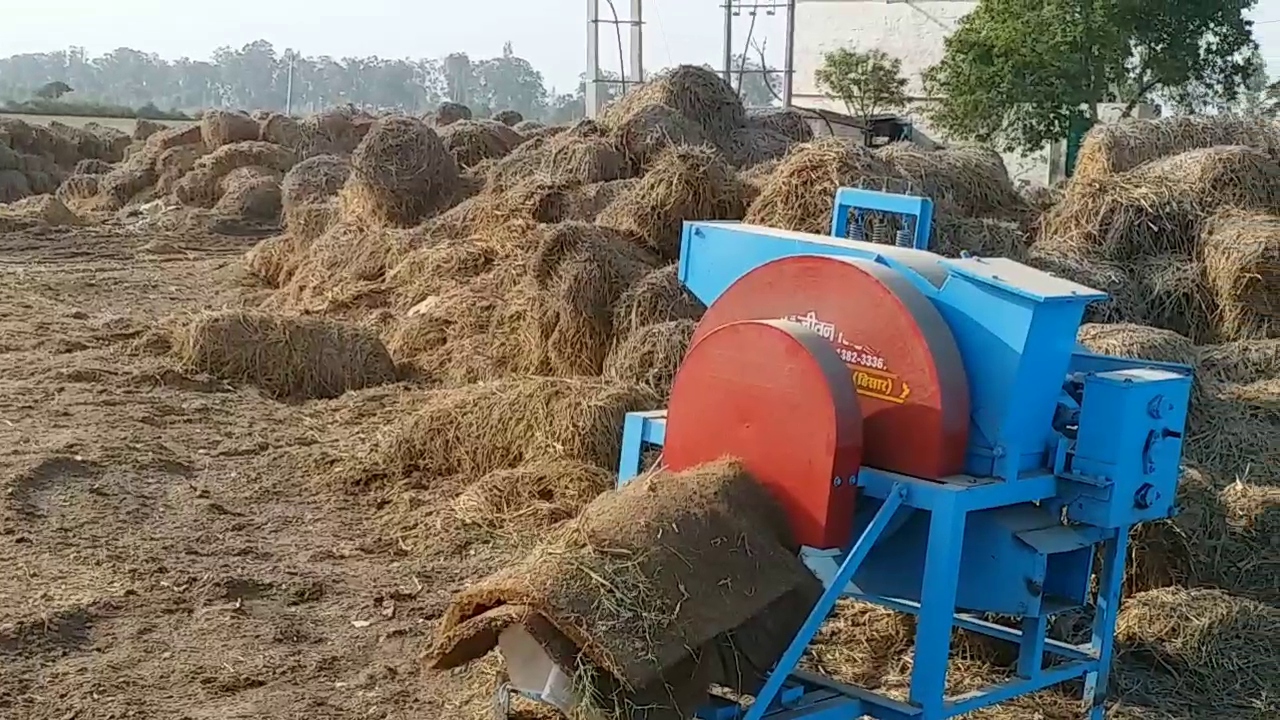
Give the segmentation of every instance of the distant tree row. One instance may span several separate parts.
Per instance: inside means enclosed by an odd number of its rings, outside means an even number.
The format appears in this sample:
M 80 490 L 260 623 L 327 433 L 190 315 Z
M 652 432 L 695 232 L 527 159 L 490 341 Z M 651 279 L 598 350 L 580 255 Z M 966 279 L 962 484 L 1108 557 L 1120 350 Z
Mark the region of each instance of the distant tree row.
M 303 113 L 346 104 L 375 109 L 398 109 L 415 113 L 427 112 L 446 99 L 464 102 L 481 116 L 504 109 L 516 110 L 526 117 L 561 123 L 584 115 L 585 81 L 581 78 L 576 88 L 549 88 L 543 74 L 506 44 L 501 56 L 476 60 L 458 52 L 443 58 L 402 59 L 307 56 L 293 50 L 278 51 L 271 43 L 261 39 L 237 49 L 220 47 L 209 60 L 170 59 L 124 47 L 98 57 L 88 57 L 83 48 L 44 53 L 23 54 L 0 59 L 0 100 L 48 107 L 48 101 L 80 105 L 171 108 L 188 111 L 211 107 L 265 109 Z M 748 105 L 775 104 L 780 76 L 763 72 L 755 59 L 738 57 L 734 67 L 747 70 L 741 76 L 740 91 Z M 610 85 L 615 96 L 622 86 Z

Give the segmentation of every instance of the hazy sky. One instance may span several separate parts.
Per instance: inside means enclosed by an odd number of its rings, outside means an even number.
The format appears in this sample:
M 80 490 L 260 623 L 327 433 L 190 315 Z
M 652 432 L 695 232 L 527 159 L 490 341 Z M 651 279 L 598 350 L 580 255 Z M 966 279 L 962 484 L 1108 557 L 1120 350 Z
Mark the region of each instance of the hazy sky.
M 548 84 L 568 89 L 585 67 L 586 0 L 245 0 L 218 0 L 214 12 L 199 12 L 200 6 L 171 0 L 41 0 L 37 2 L 7 2 L 0 25 L 0 56 L 84 46 L 92 56 L 123 45 L 167 57 L 207 58 L 218 45 L 238 46 L 263 37 L 281 49 L 292 46 L 307 55 L 407 57 L 436 57 L 460 50 L 480 58 L 499 53 L 505 40 L 545 74 Z M 723 21 L 720 0 L 645 0 L 645 67 L 651 69 L 682 62 L 708 62 L 719 66 Z M 1280 0 L 1260 0 L 1255 14 L 1257 35 L 1274 75 L 1280 75 Z M 781 62 L 783 18 L 760 16 L 755 34 L 766 39 L 773 65 Z M 601 44 L 602 66 L 612 69 L 617 67 L 617 46 L 610 27 L 604 25 Z M 737 19 L 735 34 L 744 38 L 749 19 Z M 625 19 L 630 0 L 613 0 Z

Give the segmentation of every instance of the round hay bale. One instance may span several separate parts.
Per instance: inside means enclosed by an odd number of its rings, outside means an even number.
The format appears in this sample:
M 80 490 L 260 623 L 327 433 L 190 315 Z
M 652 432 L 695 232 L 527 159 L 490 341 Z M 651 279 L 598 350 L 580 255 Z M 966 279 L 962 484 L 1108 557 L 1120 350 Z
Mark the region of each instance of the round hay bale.
M 690 319 L 680 319 L 644 326 L 627 334 L 611 349 L 604 362 L 603 376 L 650 387 L 664 399 L 668 399 L 671 384 L 692 338 L 696 322 Z
M 22 162 L 18 153 L 13 150 L 7 145 L 0 143 L 0 171 L 13 170 L 20 170 L 22 167 Z
M 935 217 L 930 248 L 932 252 L 950 257 L 959 257 L 963 251 L 979 257 L 999 257 L 1020 260 L 1026 255 L 1029 240 L 1017 223 L 993 219 L 978 219 L 948 215 Z
M 747 127 L 734 130 L 729 136 L 725 149 L 731 163 L 742 170 L 762 164 L 780 160 L 784 157 L 795 142 L 791 138 L 766 128 Z
M 815 138 L 812 127 L 803 113 L 793 108 L 785 109 L 771 109 L 760 112 L 750 113 L 747 122 L 748 127 L 753 127 L 768 130 L 788 138 L 795 143 L 809 142 Z
M 99 194 L 99 177 L 95 175 L 70 175 L 57 190 L 56 195 L 65 203 L 73 203 L 90 199 Z
M 303 134 L 299 123 L 291 117 L 278 113 L 270 113 L 266 118 L 260 121 L 260 130 L 258 139 L 292 149 L 299 148 L 303 142 Z
M 614 487 L 614 474 L 597 466 L 575 461 L 549 459 L 534 461 L 514 469 L 498 470 L 485 475 L 465 488 L 453 502 L 454 516 L 464 527 L 525 543 L 551 527 L 576 516 L 591 500 Z
M 219 197 L 230 191 L 234 187 L 248 183 L 252 183 L 264 178 L 272 180 L 278 184 L 281 178 L 281 174 L 268 168 L 255 166 L 236 168 L 218 180 L 217 191 Z
M 526 137 L 531 133 L 545 128 L 546 127 L 543 123 L 533 120 L 522 120 L 514 125 L 513 129 Z
M 622 233 L 586 223 L 563 223 L 543 227 L 537 248 L 529 262 L 527 279 L 512 298 L 509 325 L 519 334 L 513 338 L 512 359 L 520 371 L 535 374 L 570 376 L 575 375 L 598 375 L 614 338 L 614 310 L 624 292 L 659 264 L 652 257 L 634 245 Z
M 622 295 L 615 305 L 613 324 L 615 335 L 619 337 L 628 337 L 637 333 L 643 328 L 658 324 L 681 320 L 699 320 L 707 308 L 678 280 L 678 265 L 674 263 L 650 272 L 630 286 Z
M 493 116 L 493 120 L 506 126 L 510 127 L 514 127 L 525 121 L 522 114 L 514 110 L 508 110 L 497 111 Z
M 396 480 L 418 471 L 429 478 L 461 474 L 477 476 L 553 457 L 607 468 L 615 466 L 620 451 L 622 424 L 627 412 L 656 409 L 661 401 L 650 389 L 601 378 L 518 377 L 434 392 L 425 398 L 418 413 L 403 418 L 388 434 L 384 442 L 372 454 L 371 472 L 364 481 Z
M 602 116 L 602 122 L 606 127 L 616 128 L 637 110 L 652 105 L 664 105 L 672 108 L 701 127 L 709 140 L 723 147 L 732 132 L 746 124 L 746 113 L 741 100 L 734 90 L 719 74 L 700 66 L 682 65 L 655 77 L 643 85 L 627 93 L 606 108 Z
M 31 187 L 26 175 L 16 170 L 0 170 L 0 203 L 11 203 L 31 195 Z
M 111 163 L 97 159 L 85 159 L 77 163 L 72 174 L 85 175 L 102 175 L 107 173 L 114 169 Z
M 136 197 L 156 184 L 158 178 L 154 170 L 149 167 L 139 168 L 127 163 L 99 178 L 99 193 L 105 209 L 117 210 L 126 206 Z
M 226 145 L 248 141 L 257 141 L 260 136 L 260 127 L 256 121 L 244 114 L 222 110 L 207 110 L 202 117 L 200 125 L 200 135 L 204 143 L 209 149 L 214 150 Z
M 135 127 L 131 138 L 136 141 L 143 141 L 148 140 L 151 136 L 163 131 L 170 129 L 169 126 L 154 120 L 142 119 L 137 119 L 135 123 Z
M 342 156 L 350 154 L 358 144 L 362 137 L 351 118 L 335 109 L 309 116 L 298 123 L 302 138 L 298 151 L 299 157 L 306 158 L 323 154 L 329 154 Z
M 554 136 L 532 140 L 521 145 L 508 155 L 495 163 L 489 173 L 489 191 L 501 192 L 532 177 L 539 177 L 549 182 L 573 185 L 584 185 L 631 177 L 631 168 L 626 156 L 613 141 L 600 135 L 565 130 Z
M 1088 350 L 1098 354 L 1131 359 L 1183 364 L 1195 368 L 1199 360 L 1198 350 L 1189 339 L 1172 331 L 1127 323 L 1082 325 L 1078 333 L 1078 341 Z
M 1217 304 L 1206 286 L 1204 265 L 1192 257 L 1178 254 L 1168 254 L 1146 258 L 1134 263 L 1132 274 L 1136 281 L 1129 291 L 1119 297 L 1129 318 L 1144 324 L 1171 330 L 1190 338 L 1195 344 L 1213 342 L 1218 335 L 1214 318 L 1219 315 Z
M 746 214 L 744 222 L 781 229 L 823 234 L 829 233 L 835 193 L 841 187 L 864 187 L 895 175 L 894 171 L 865 147 L 834 138 L 823 138 L 795 147 L 780 163 Z
M 350 176 L 351 168 L 348 160 L 332 155 L 316 155 L 301 161 L 286 173 L 281 183 L 283 203 L 286 214 L 292 208 L 322 202 L 335 197 Z
M 144 147 L 153 150 L 157 156 L 165 150 L 175 147 L 202 143 L 202 125 L 194 124 L 183 127 L 174 127 L 154 133 L 146 139 Z M 206 149 L 211 149 L 206 143 Z
M 257 244 L 245 255 L 244 261 L 246 269 L 253 275 L 271 287 L 279 288 L 287 284 L 302 259 L 303 245 L 300 239 L 291 234 L 268 237 Z
M 1228 145 L 1252 146 L 1268 153 L 1280 150 L 1280 132 L 1271 120 L 1227 115 L 1191 115 L 1146 119 L 1124 119 L 1118 122 L 1097 125 L 1090 130 L 1081 145 L 1073 176 L 1082 180 L 1092 180 L 1127 171 L 1152 161 L 1193 150 Z
M 284 208 L 284 220 L 290 236 L 305 240 L 315 239 L 325 234 L 339 219 L 340 209 L 337 197 L 324 200 L 291 205 Z M 282 205 L 284 201 L 283 189 L 282 188 Z
M 219 180 L 237 168 L 255 166 L 265 168 L 281 173 L 288 172 L 298 160 L 293 150 L 271 143 L 253 140 L 219 146 L 210 153 L 199 158 L 193 166 L 193 171 L 206 171 Z
M 694 147 L 679 146 L 668 148 L 654 161 L 650 170 L 635 187 L 622 195 L 599 215 L 598 223 L 621 230 L 665 260 L 675 260 L 679 254 L 683 222 L 687 220 L 741 220 L 745 211 L 745 192 L 735 172 L 714 149 L 707 146 Z
M 449 239 L 414 250 L 387 274 L 387 285 L 392 288 L 396 299 L 395 306 L 398 310 L 409 311 L 429 298 L 441 295 L 447 291 L 482 275 L 492 269 L 496 258 L 492 249 L 473 238 Z
M 174 339 L 173 351 L 178 360 L 189 370 L 205 372 L 230 382 L 254 386 L 279 399 L 327 398 L 336 397 L 346 392 L 396 381 L 396 369 L 382 342 L 368 329 L 315 317 L 289 317 L 244 310 L 230 310 L 200 315 L 184 327 Z
M 353 153 L 351 175 L 343 192 L 349 193 L 356 212 L 371 221 L 381 224 L 411 226 L 444 207 L 451 199 L 458 184 L 457 164 L 435 132 L 417 119 L 404 116 L 391 116 L 379 120 Z
M 471 120 L 473 116 L 471 109 L 465 105 L 458 103 L 446 101 L 439 105 L 434 115 L 434 120 L 436 128 L 443 128 L 460 121 L 467 120 Z
M 55 193 L 59 185 L 57 178 L 54 174 L 42 172 L 27 172 L 26 176 L 33 195 L 42 195 Z
M 640 181 L 639 179 L 624 179 L 586 185 L 568 192 L 568 208 L 565 215 L 565 220 L 595 221 L 603 210 L 624 194 L 633 191 Z
M 1267 339 L 1265 340 L 1245 340 L 1205 346 L 1200 348 L 1202 374 L 1231 383 L 1250 383 L 1269 378 L 1280 377 L 1280 339 Z
M 1213 296 L 1220 311 L 1217 319 L 1217 337 L 1221 340 L 1261 339 L 1280 336 L 1280 217 L 1269 213 L 1249 212 L 1228 208 L 1212 217 L 1206 227 L 1201 252 L 1208 289 Z
M 908 141 L 879 147 L 874 153 L 900 176 L 909 181 L 916 194 L 924 195 L 953 206 L 954 210 L 970 217 L 1007 216 L 1025 212 L 1026 208 L 1011 179 L 1000 155 L 989 148 L 969 147 L 935 150 L 926 150 Z
M 1162 588 L 1127 597 L 1120 609 L 1116 631 L 1121 657 L 1119 678 L 1123 684 L 1127 669 L 1152 668 L 1140 677 L 1146 692 L 1178 697 L 1189 704 L 1213 706 L 1219 713 L 1231 708 L 1246 710 L 1256 707 L 1258 698 L 1268 696 L 1280 671 L 1280 609 L 1211 589 Z
M 55 196 L 47 194 L 42 194 L 24 198 L 0 207 L 0 211 L 7 216 L 35 220 L 52 227 L 62 227 L 82 224 L 82 220 Z
M 206 154 L 206 150 L 202 143 L 196 144 L 181 145 L 169 148 L 160 153 L 155 161 L 154 168 L 157 175 L 156 188 L 157 194 L 167 195 L 174 191 L 176 184 L 186 175 L 194 169 L 197 161 Z
M 513 131 L 501 132 L 499 128 L 506 129 L 505 125 L 484 121 L 461 120 L 450 124 L 440 130 L 440 137 L 449 153 L 453 156 L 458 165 L 464 168 L 471 168 L 486 160 L 496 159 L 508 155 L 521 140 Z
M 219 184 L 220 178 L 212 171 L 206 168 L 196 168 L 181 177 L 178 181 L 173 184 L 173 197 L 181 204 L 188 207 L 211 209 L 217 202 L 219 198 Z
M 1258 149 L 1240 146 L 1223 146 L 1191 151 L 1157 160 L 1123 173 L 1110 175 L 1091 182 L 1073 179 L 1060 201 L 1043 218 L 1040 243 L 1122 262 L 1160 254 L 1198 255 L 1205 220 L 1220 209 L 1231 207 L 1265 212 L 1280 205 L 1280 164 Z
M 619 118 L 612 130 L 612 135 L 618 145 L 626 154 L 634 169 L 638 170 L 647 166 L 664 150 L 673 146 L 699 146 L 707 143 L 707 138 L 699 124 L 666 105 L 654 104 L 636 108 L 624 117 Z
M 224 184 L 224 192 L 213 209 L 219 214 L 245 219 L 270 221 L 278 219 L 282 210 L 281 189 L 278 179 L 268 174 L 246 174 L 238 177 L 236 174 L 251 168 L 241 168 L 226 177 L 234 179 Z

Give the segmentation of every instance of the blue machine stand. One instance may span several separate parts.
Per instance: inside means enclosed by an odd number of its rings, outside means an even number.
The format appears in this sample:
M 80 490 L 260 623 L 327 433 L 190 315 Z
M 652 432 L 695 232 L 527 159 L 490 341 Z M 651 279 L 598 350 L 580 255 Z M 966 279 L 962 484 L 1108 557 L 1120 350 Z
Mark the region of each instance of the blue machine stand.
M 961 475 L 942 484 L 866 468 L 858 476 L 863 502 L 877 506 L 857 541 L 845 552 L 804 551 L 805 561 L 827 587 L 751 707 L 745 710 L 733 703 L 715 703 L 698 714 L 704 720 L 850 719 L 865 716 L 887 720 L 938 720 L 954 717 L 1082 677 L 1089 720 L 1102 720 L 1128 543 L 1128 530 L 1099 532 L 1090 538 L 1069 537 L 1064 552 L 1091 552 L 1101 545 L 1102 556 L 1091 643 L 1079 646 L 1048 639 L 1049 613 L 1023 617 L 1020 631 L 988 622 L 968 613 L 956 613 L 967 520 L 975 514 L 1030 502 L 1052 503 L 1058 493 L 1056 476 L 1047 474 L 1013 483 L 989 482 Z M 845 685 L 796 669 L 805 651 L 842 596 L 862 600 L 918 616 L 910 694 L 906 703 L 866 690 Z M 919 602 L 867 594 L 851 582 L 875 546 L 914 510 L 927 514 L 927 544 Z M 1018 647 L 1017 677 L 975 693 L 947 698 L 945 686 L 953 629 L 960 628 L 1013 643 Z M 625 422 L 619 484 L 623 485 L 639 473 L 642 445 L 661 445 L 665 435 L 665 412 L 631 413 Z M 1054 661 L 1046 667 L 1046 653 Z
M 855 480 L 860 489 L 854 524 L 856 540 L 850 547 L 829 551 L 803 549 L 802 557 L 826 589 L 751 705 L 714 701 L 698 714 L 704 720 L 848 720 L 865 716 L 887 720 L 943 720 L 1078 679 L 1083 680 L 1085 718 L 1103 720 L 1130 531 L 1135 525 L 1173 515 L 1191 383 L 1191 368 L 1096 355 L 1079 348 L 1075 338 L 1086 306 L 1106 295 L 1005 259 L 944 259 L 927 252 L 932 208 L 927 200 L 844 189 L 837 194 L 830 237 L 730 223 L 686 222 L 680 262 L 680 281 L 709 305 L 740 277 L 773 259 L 797 255 L 834 256 L 879 264 L 902 273 L 937 309 L 952 330 L 968 376 L 971 416 L 965 473 L 932 482 L 864 465 Z M 856 598 L 918 617 L 908 699 L 903 701 L 798 670 L 803 654 L 841 597 Z M 1011 678 L 976 692 L 947 697 L 946 676 L 955 627 L 1016 644 L 1017 662 Z M 638 475 L 644 448 L 666 444 L 666 411 L 629 413 L 624 424 L 618 484 Z M 907 248 L 846 240 L 860 209 L 908 216 L 913 233 Z M 1075 646 L 1047 638 L 1052 616 L 1091 606 L 1094 612 L 1091 642 Z M 980 619 L 985 613 L 1020 618 L 1020 628 L 1008 628 Z

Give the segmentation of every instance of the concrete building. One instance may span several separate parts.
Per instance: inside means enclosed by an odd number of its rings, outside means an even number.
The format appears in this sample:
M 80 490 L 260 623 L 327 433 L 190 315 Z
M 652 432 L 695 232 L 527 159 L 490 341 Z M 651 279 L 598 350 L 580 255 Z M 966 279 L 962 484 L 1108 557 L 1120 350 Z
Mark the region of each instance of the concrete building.
M 902 60 L 903 74 L 908 80 L 908 95 L 914 105 L 926 105 L 930 100 L 925 93 L 921 78 L 923 71 L 943 59 L 945 38 L 955 29 L 958 21 L 978 5 L 971 0 L 796 0 L 793 103 L 801 106 L 844 112 L 843 103 L 826 98 L 817 87 L 813 77 L 826 52 L 845 47 L 860 51 L 879 49 Z M 1013 179 L 1048 184 L 1052 178 L 1051 168 L 1062 164 L 1053 157 L 1061 154 L 1061 148 L 1047 148 L 1031 155 L 1005 154 L 1005 162 Z M 905 115 L 911 120 L 917 133 L 943 142 L 947 139 L 934 130 L 918 112 L 907 111 Z

